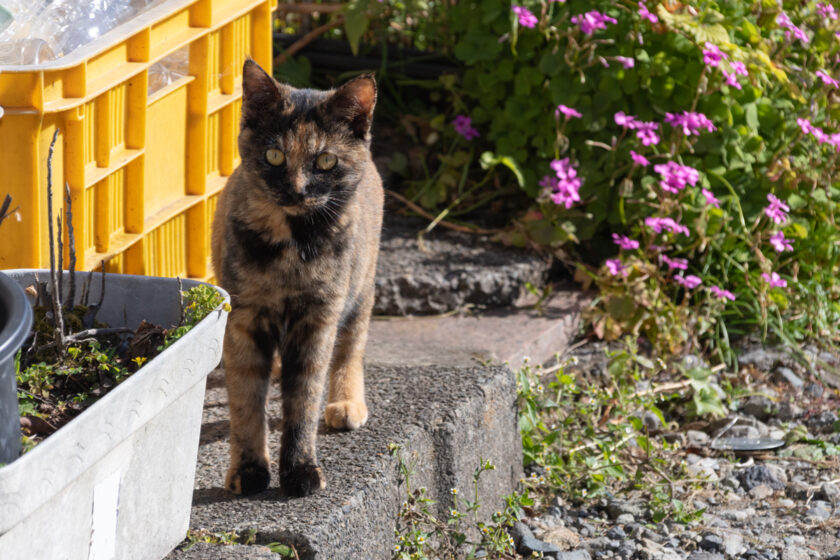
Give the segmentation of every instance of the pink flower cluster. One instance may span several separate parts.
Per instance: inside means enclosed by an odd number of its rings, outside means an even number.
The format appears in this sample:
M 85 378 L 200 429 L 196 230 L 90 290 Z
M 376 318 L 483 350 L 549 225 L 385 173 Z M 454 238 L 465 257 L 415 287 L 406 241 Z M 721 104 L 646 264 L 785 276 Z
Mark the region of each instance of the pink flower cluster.
M 772 194 L 768 194 L 767 198 L 770 203 L 765 209 L 765 215 L 771 219 L 776 224 L 784 224 L 787 220 L 787 214 L 790 210 L 789 206 Z
M 479 132 L 471 126 L 471 118 L 463 115 L 458 115 L 452 122 L 452 124 L 458 134 L 459 134 L 469 141 L 480 136 Z
M 616 61 L 621 63 L 625 69 L 629 69 L 635 67 L 635 59 L 629 57 L 619 56 L 615 56 L 612 58 Z
M 704 46 L 706 47 L 703 51 L 704 63 L 705 64 L 711 67 L 718 67 L 721 61 L 728 59 L 728 56 L 720 50 L 718 46 L 707 41 Z
M 732 61 L 729 65 L 732 72 L 728 72 L 724 69 L 722 69 L 727 85 L 734 87 L 739 90 L 743 89 L 737 78 L 738 75 L 747 76 L 749 75 L 745 65 L 743 62 L 736 61 Z
M 607 269 L 611 275 L 616 276 L 620 274 L 625 277 L 629 275 L 629 270 L 624 266 L 620 259 L 607 259 L 605 262 Z
M 618 245 L 621 249 L 630 250 L 638 249 L 640 245 L 639 241 L 631 239 L 625 235 L 620 235 L 613 232 L 612 236 L 614 243 Z
M 766 273 L 762 273 L 762 278 L 768 283 L 770 287 L 782 287 L 782 288 L 787 286 L 787 281 L 781 277 L 777 272 L 773 272 L 770 274 Z
M 769 241 L 771 245 L 776 251 L 780 253 L 793 250 L 792 242 L 786 239 L 784 235 L 784 232 L 780 230 L 775 234 L 771 236 Z
M 551 166 L 556 174 L 556 179 L 546 175 L 540 183 L 540 185 L 549 190 L 549 196 L 555 204 L 564 206 L 568 209 L 576 202 L 580 201 L 579 189 L 582 187 L 582 179 L 577 174 L 577 169 L 573 166 L 568 158 L 563 158 L 565 159 L 552 161 Z
M 632 150 L 631 149 L 630 154 L 632 159 L 635 164 L 644 167 L 650 165 L 650 161 L 648 159 Z
M 705 128 L 709 133 L 718 129 L 715 126 L 704 114 L 697 112 L 692 112 L 684 111 L 680 114 L 666 113 L 665 122 L 676 128 L 682 128 L 683 132 L 686 136 L 695 135 L 699 135 L 700 129 Z
M 817 3 L 816 8 L 818 14 L 822 17 L 829 20 L 838 20 L 838 15 L 833 5 L 824 3 Z
M 618 112 L 614 114 L 614 119 L 617 125 L 636 131 L 636 135 L 643 145 L 648 146 L 659 143 L 660 139 L 656 131 L 658 130 L 659 124 L 655 122 L 647 122 L 638 120 L 633 116 L 627 115 L 623 112 Z
M 797 118 L 797 123 L 800 127 L 803 133 L 812 135 L 820 143 L 827 143 L 834 146 L 836 151 L 840 151 L 840 133 L 826 134 L 823 129 L 814 125 L 806 118 L 801 118 Z
M 822 70 L 817 70 L 814 74 L 821 79 L 824 84 L 834 86 L 832 87 L 836 88 L 840 87 L 840 83 L 835 79 Z
M 684 276 L 679 275 L 673 277 L 674 281 L 689 290 L 696 288 L 702 284 L 702 280 L 698 277 L 694 275 L 690 275 Z
M 666 163 L 654 165 L 654 169 L 662 178 L 659 184 L 664 191 L 675 194 L 684 189 L 688 183 L 695 187 L 699 179 L 699 172 L 693 168 L 670 161 Z
M 638 1 L 638 11 L 639 15 L 642 19 L 646 19 L 652 23 L 658 23 L 658 16 L 650 12 L 646 6 L 643 1 Z
M 529 10 L 525 7 L 513 4 L 511 8 L 513 12 L 517 15 L 519 24 L 524 27 L 533 28 L 537 25 L 538 21 L 537 17 Z
M 722 289 L 719 286 L 715 285 L 708 288 L 712 293 L 714 295 L 719 299 L 727 299 L 733 301 L 736 299 L 734 294 L 728 290 Z
M 662 262 L 668 266 L 669 270 L 679 269 L 682 270 L 687 270 L 688 266 L 688 262 L 687 259 L 681 258 L 671 258 L 666 255 L 661 255 Z
M 673 218 L 667 217 L 647 217 L 645 220 L 645 225 L 651 228 L 654 232 L 659 233 L 666 230 L 673 233 L 681 233 L 686 236 L 690 236 L 690 230 L 685 226 L 676 222 Z
M 561 113 L 565 115 L 566 119 L 571 118 L 581 118 L 582 114 L 575 109 L 562 104 L 557 106 L 555 112 L 555 116 L 559 118 L 559 116 Z
M 809 43 L 809 39 L 806 33 L 800 28 L 794 25 L 787 14 L 782 9 L 776 17 L 776 23 L 782 28 L 786 29 L 785 35 L 788 40 L 793 36 L 804 43 Z
M 582 14 L 572 16 L 571 23 L 578 25 L 584 34 L 589 35 L 600 29 L 606 29 L 606 23 L 616 24 L 617 20 L 598 11 L 593 10 Z

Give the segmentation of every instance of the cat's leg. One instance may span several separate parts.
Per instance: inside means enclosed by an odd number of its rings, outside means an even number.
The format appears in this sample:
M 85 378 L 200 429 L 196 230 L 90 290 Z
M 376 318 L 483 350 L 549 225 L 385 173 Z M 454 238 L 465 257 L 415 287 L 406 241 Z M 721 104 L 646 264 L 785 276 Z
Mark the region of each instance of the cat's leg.
M 231 463 L 227 473 L 225 485 L 227 489 L 238 494 L 251 495 L 265 490 L 269 486 L 270 476 L 267 431 L 266 405 L 271 367 L 277 341 L 260 328 L 259 320 L 250 308 L 234 309 L 229 315 L 224 341 L 223 359 L 230 411 L 230 443 Z
M 344 321 L 337 339 L 330 369 L 328 401 L 325 411 L 325 422 L 330 428 L 354 430 L 365 424 L 369 416 L 364 395 L 364 378 L 363 361 L 373 300 L 369 298 L 366 302 L 357 306 Z
M 332 348 L 335 341 L 335 323 L 319 324 L 309 318 L 295 321 L 287 333 L 281 349 L 281 390 L 283 402 L 283 430 L 280 454 L 280 484 L 286 494 L 293 496 L 305 496 L 325 487 L 326 482 L 316 457 L 316 440 L 320 407 Z M 319 314 L 316 310 L 311 310 L 307 316 L 316 318 Z

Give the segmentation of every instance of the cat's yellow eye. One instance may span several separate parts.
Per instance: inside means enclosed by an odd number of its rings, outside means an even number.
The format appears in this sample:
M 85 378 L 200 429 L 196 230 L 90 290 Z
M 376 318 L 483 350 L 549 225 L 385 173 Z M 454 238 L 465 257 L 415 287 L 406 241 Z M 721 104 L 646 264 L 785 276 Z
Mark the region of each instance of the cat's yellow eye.
M 279 166 L 283 164 L 285 160 L 285 154 L 281 151 L 277 149 L 268 149 L 265 154 L 267 162 L 273 166 Z
M 319 155 L 316 159 L 316 165 L 319 169 L 324 170 L 329 170 L 333 168 L 337 163 L 337 157 L 333 154 L 326 152 Z

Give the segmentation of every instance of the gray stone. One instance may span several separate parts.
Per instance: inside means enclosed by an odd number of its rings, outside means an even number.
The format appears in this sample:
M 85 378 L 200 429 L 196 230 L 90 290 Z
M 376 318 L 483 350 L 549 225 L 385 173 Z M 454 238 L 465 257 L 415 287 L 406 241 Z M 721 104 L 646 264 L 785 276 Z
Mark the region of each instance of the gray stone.
M 836 552 L 837 553 L 832 554 L 825 559 L 827 560 L 840 560 L 840 551 Z
M 579 550 L 561 552 L 556 554 L 554 557 L 557 560 L 591 560 L 591 557 L 588 551 L 584 549 L 577 549 Z
M 523 357 L 528 356 L 531 364 L 545 363 L 559 350 L 566 347 L 577 333 L 581 311 L 588 303 L 589 297 L 574 291 L 557 291 L 543 306 L 541 312 L 529 307 L 485 311 L 466 316 L 397 318 L 393 319 L 374 318 L 371 322 L 366 357 L 367 363 L 391 366 L 407 366 L 446 365 L 461 366 L 477 362 L 508 363 L 515 370 L 523 363 Z
M 194 545 L 185 550 L 180 547 L 171 552 L 166 558 L 170 560 L 239 560 L 246 558 L 256 560 L 278 560 L 282 557 L 273 553 L 269 548 L 259 545 L 241 545 L 237 544 L 233 545 L 201 543 L 195 543 Z
M 755 500 L 764 500 L 771 496 L 775 492 L 772 488 L 766 484 L 759 484 L 751 489 L 749 492 L 750 497 Z
M 721 481 L 721 485 L 726 488 L 728 488 L 732 490 L 736 490 L 740 488 L 740 481 L 736 477 L 732 476 L 728 476 Z
M 829 519 L 833 513 L 833 509 L 830 503 L 819 500 L 815 500 L 811 502 L 809 509 L 805 512 L 805 516 L 815 521 L 825 521 Z
M 635 515 L 628 513 L 623 513 L 616 518 L 616 522 L 622 524 L 633 523 L 635 520 Z
M 619 499 L 613 499 L 608 502 L 606 510 L 611 519 L 616 519 L 623 514 L 629 514 L 636 518 L 643 518 L 645 511 L 643 504 L 639 501 L 634 501 Z
M 810 556 L 807 550 L 803 548 L 796 546 L 786 546 L 783 550 L 781 556 L 782 560 L 810 560 Z
M 784 354 L 772 348 L 764 348 L 759 346 L 755 346 L 745 350 L 739 355 L 738 359 L 740 366 L 751 365 L 761 371 L 771 371 L 775 364 L 784 360 Z
M 552 554 L 562 552 L 562 550 L 556 546 L 536 538 L 530 529 L 523 522 L 516 522 L 508 531 L 514 541 L 518 553 L 527 557 L 534 553 Z
M 834 426 L 837 422 L 838 418 L 836 414 L 828 410 L 824 410 L 807 419 L 806 423 L 809 429 L 813 430 L 816 432 L 830 432 L 834 430 Z
M 784 402 L 780 404 L 777 417 L 780 421 L 789 422 L 798 418 L 802 415 L 803 411 L 799 406 L 792 402 Z
M 710 533 L 702 534 L 702 538 L 698 545 L 702 549 L 708 551 L 715 552 L 719 552 L 723 551 L 723 541 L 721 537 L 716 534 Z
M 800 390 L 804 387 L 805 383 L 792 369 L 784 366 L 780 366 L 775 369 L 773 373 L 773 379 L 778 382 L 784 382 L 790 385 L 796 390 Z
M 744 539 L 740 534 L 732 532 L 726 532 L 722 534 L 723 544 L 723 551 L 726 556 L 731 557 L 737 556 L 746 551 L 746 547 L 744 544 Z
M 575 531 L 565 527 L 556 527 L 546 531 L 541 535 L 541 539 L 548 543 L 556 546 L 561 550 L 565 551 L 577 548 L 580 544 L 581 539 Z
M 823 482 L 820 486 L 819 492 L 817 494 L 818 497 L 823 500 L 834 503 L 840 501 L 840 489 L 837 485 L 830 482 Z
M 685 434 L 687 439 L 687 443 L 690 447 L 699 448 L 705 448 L 709 444 L 710 440 L 709 435 L 702 431 L 696 430 L 688 430 Z
M 450 231 L 440 227 L 423 236 L 423 250 L 419 247 L 417 234 L 426 227 L 427 222 L 398 216 L 387 218 L 383 228 L 380 255 L 377 264 L 375 314 L 394 316 L 440 314 L 471 304 L 490 307 L 510 306 L 519 302 L 528 295 L 527 282 L 541 290 L 548 274 L 550 262 L 536 252 L 503 245 L 490 241 L 488 237 Z
M 779 490 L 784 489 L 785 485 L 776 478 L 772 470 L 765 465 L 754 465 L 741 471 L 739 478 L 742 486 L 746 491 L 750 491 L 755 487 L 761 484 L 765 484 L 775 490 Z
M 740 408 L 740 412 L 754 417 L 762 421 L 766 420 L 775 414 L 777 410 L 776 404 L 768 398 L 763 396 L 751 396 L 742 403 Z
M 724 560 L 724 556 L 721 554 L 716 552 L 700 551 L 694 551 L 688 556 L 687 560 Z

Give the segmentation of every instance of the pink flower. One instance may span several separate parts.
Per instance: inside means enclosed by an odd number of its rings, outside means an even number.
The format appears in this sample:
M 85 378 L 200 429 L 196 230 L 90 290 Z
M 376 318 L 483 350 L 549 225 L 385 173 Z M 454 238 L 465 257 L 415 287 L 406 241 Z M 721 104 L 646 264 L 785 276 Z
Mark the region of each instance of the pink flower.
M 772 274 L 762 273 L 762 278 L 768 283 L 770 287 L 780 287 L 782 288 L 787 287 L 787 281 L 779 276 L 779 274 L 775 272 L 770 273 Z
M 707 66 L 716 67 L 719 65 L 720 61 L 728 58 L 728 56 L 724 53 L 714 44 L 707 41 L 705 44 L 705 49 L 703 50 L 704 62 Z
M 639 242 L 630 238 L 625 235 L 619 235 L 613 232 L 612 236 L 614 243 L 618 245 L 621 249 L 630 250 L 639 249 Z
M 644 167 L 650 165 L 650 163 L 648 159 L 632 150 L 630 152 L 631 157 L 635 164 Z
M 717 208 L 720 208 L 720 202 L 712 192 L 708 189 L 702 188 L 701 191 L 702 195 L 706 198 L 706 205 L 711 205 Z
M 722 71 L 726 79 L 727 85 L 734 87 L 740 90 L 743 88 L 737 79 L 737 75 L 749 76 L 744 63 L 736 61 L 730 63 L 731 72 L 727 72 L 724 68 Z
M 683 270 L 687 270 L 688 264 L 687 259 L 679 258 L 672 259 L 666 255 L 661 255 L 662 261 L 668 266 L 669 270 L 678 269 Z
M 789 17 L 784 11 L 780 11 L 776 18 L 776 23 L 781 27 L 787 30 L 785 33 L 786 38 L 790 39 L 791 35 L 798 39 L 804 43 L 809 43 L 809 39 L 807 35 L 804 31 L 793 24 Z
M 621 63 L 625 69 L 633 68 L 635 64 L 635 60 L 633 58 L 621 56 L 616 56 L 612 58 Z
M 821 70 L 817 70 L 814 74 L 821 79 L 824 84 L 833 86 L 834 88 L 838 88 L 840 85 L 837 80 L 832 77 L 825 72 Z
M 606 23 L 616 24 L 617 20 L 613 18 L 594 10 L 581 14 L 572 16 L 571 23 L 578 25 L 583 33 L 590 36 L 594 31 L 601 29 L 606 29 Z
M 616 276 L 620 274 L 625 277 L 628 276 L 629 272 L 628 270 L 619 259 L 607 259 L 605 262 L 607 269 L 611 275 Z
M 733 301 L 736 299 L 734 294 L 728 290 L 722 289 L 718 286 L 715 285 L 708 288 L 718 299 L 727 299 Z
M 458 115 L 452 122 L 452 124 L 458 134 L 459 134 L 469 141 L 480 136 L 479 132 L 471 126 L 471 118 L 463 115 Z
M 665 230 L 675 233 L 681 233 L 686 236 L 690 236 L 690 230 L 685 226 L 668 217 L 663 218 L 661 217 L 649 217 L 645 219 L 645 225 L 653 229 L 656 233 L 660 233 Z
M 825 19 L 834 20 L 838 20 L 838 15 L 834 7 L 830 4 L 821 3 L 817 3 L 816 8 L 819 15 Z
M 664 191 L 675 194 L 685 188 L 688 183 L 695 187 L 699 179 L 699 172 L 693 168 L 670 161 L 664 164 L 658 164 L 654 166 L 654 170 L 661 175 L 662 179 L 659 184 Z
M 803 134 L 809 134 L 813 131 L 813 126 L 809 120 L 801 117 L 796 120 L 798 125 L 799 125 Z
M 620 126 L 628 128 L 633 129 L 638 122 L 634 116 L 627 115 L 623 112 L 616 112 L 614 116 L 615 123 Z
M 660 141 L 660 137 L 654 132 L 658 129 L 659 124 L 655 122 L 648 122 L 636 121 L 631 128 L 635 128 L 637 137 L 642 143 L 645 146 L 655 145 Z
M 646 19 L 652 23 L 658 23 L 658 17 L 650 12 L 646 6 L 643 1 L 638 1 L 638 11 L 639 15 L 642 19 Z
M 772 194 L 768 194 L 767 198 L 770 203 L 765 209 L 765 213 L 775 224 L 782 224 L 786 222 L 787 218 L 787 214 L 790 210 L 789 206 Z
M 704 128 L 709 132 L 715 131 L 716 127 L 704 114 L 696 112 L 689 112 L 685 111 L 679 114 L 666 113 L 665 122 L 676 128 L 682 128 L 683 132 L 686 136 L 695 135 L 699 135 L 700 128 Z
M 537 25 L 538 21 L 536 17 L 531 11 L 524 7 L 513 4 L 511 8 L 513 12 L 517 15 L 518 19 L 520 25 L 524 27 L 533 28 Z
M 787 251 L 792 251 L 793 249 L 791 241 L 786 239 L 784 235 L 783 231 L 780 230 L 775 234 L 770 237 L 770 243 L 775 250 L 780 253 Z
M 674 276 L 673 280 L 685 288 L 689 290 L 693 289 L 697 287 L 702 284 L 702 280 L 698 277 L 694 275 L 689 275 L 684 277 L 682 276 Z
M 552 161 L 551 166 L 558 178 L 554 181 L 547 184 L 551 188 L 550 197 L 555 204 L 564 206 L 568 209 L 576 202 L 580 202 L 579 190 L 582 185 L 582 178 L 578 177 L 576 168 L 571 163 L 568 157 L 563 159 Z
M 559 117 L 560 113 L 565 115 L 566 119 L 571 118 L 581 118 L 582 114 L 576 110 L 561 104 L 557 106 L 555 112 L 555 116 Z

